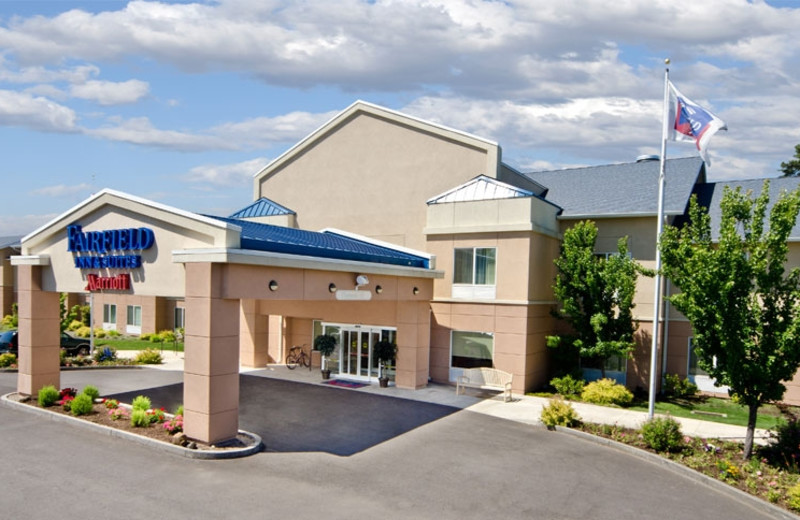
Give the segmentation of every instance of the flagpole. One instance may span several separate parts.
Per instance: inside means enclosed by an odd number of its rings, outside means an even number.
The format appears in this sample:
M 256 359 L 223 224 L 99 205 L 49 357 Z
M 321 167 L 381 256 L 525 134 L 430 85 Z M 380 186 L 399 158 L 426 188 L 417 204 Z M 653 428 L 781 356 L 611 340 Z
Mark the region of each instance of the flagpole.
M 665 58 L 664 93 L 662 127 L 662 136 L 660 160 L 658 198 L 656 251 L 655 255 L 654 312 L 651 350 L 649 392 L 648 418 L 653 419 L 655 410 L 656 380 L 658 358 L 657 354 L 658 350 L 659 326 L 661 310 L 662 289 L 660 239 L 663 231 L 664 214 L 666 151 L 666 145 L 668 137 L 669 91 L 669 68 L 670 60 Z

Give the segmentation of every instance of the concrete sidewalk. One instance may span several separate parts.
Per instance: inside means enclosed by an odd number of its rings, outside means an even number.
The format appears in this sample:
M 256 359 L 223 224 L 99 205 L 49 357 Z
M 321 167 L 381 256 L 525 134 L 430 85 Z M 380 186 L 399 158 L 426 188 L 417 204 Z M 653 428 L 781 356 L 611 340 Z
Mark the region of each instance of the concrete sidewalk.
M 432 383 L 420 390 L 400 389 L 392 385 L 388 388 L 381 388 L 375 384 L 352 390 L 450 406 L 521 423 L 539 425 L 542 408 L 549 403 L 549 399 L 515 394 L 511 403 L 505 403 L 501 397 L 492 392 L 482 392 L 467 388 L 466 394 L 456 395 L 454 386 Z M 573 406 L 583 421 L 638 429 L 647 418 L 647 413 L 623 409 L 600 406 L 572 401 Z M 675 417 L 685 435 L 696 437 L 736 441 L 745 441 L 746 427 L 695 419 Z M 300 367 L 290 371 L 283 365 L 270 365 L 265 368 L 240 367 L 240 371 L 250 375 L 280 379 L 311 384 L 323 384 L 319 369 L 310 370 Z M 160 370 L 183 371 L 184 353 L 165 349 L 162 353 L 163 365 L 150 365 L 149 367 Z M 767 430 L 757 429 L 755 433 L 755 443 L 766 444 L 768 436 Z M 118 351 L 118 357 L 134 358 L 138 351 Z

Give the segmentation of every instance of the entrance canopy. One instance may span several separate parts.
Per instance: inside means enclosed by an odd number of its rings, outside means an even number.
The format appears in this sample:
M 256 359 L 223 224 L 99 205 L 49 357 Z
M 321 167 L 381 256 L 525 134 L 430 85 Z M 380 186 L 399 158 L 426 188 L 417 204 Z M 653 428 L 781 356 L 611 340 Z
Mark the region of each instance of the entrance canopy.
M 210 443 L 234 437 L 238 430 L 238 377 L 240 358 L 256 364 L 268 343 L 270 317 L 297 317 L 300 324 L 312 319 L 356 324 L 363 323 L 395 329 L 397 347 L 396 384 L 414 389 L 426 385 L 429 369 L 430 304 L 434 279 L 444 275 L 433 269 L 434 259 L 429 255 L 335 230 L 315 232 L 226 218 L 199 215 L 115 191 L 103 190 L 22 239 L 21 255 L 11 258 L 19 276 L 19 392 L 34 395 L 45 385 L 59 385 L 59 293 L 103 293 L 103 298 L 166 297 L 185 301 L 185 357 L 184 390 L 185 428 L 188 436 Z

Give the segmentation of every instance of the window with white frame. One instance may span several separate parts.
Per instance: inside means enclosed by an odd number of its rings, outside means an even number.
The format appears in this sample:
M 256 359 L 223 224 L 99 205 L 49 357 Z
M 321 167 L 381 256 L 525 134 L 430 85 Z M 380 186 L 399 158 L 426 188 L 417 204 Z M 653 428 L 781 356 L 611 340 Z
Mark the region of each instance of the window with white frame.
M 116 313 L 117 309 L 116 304 L 103 304 L 103 319 L 102 328 L 105 330 L 112 330 L 116 329 L 117 320 Z
M 709 392 L 724 393 L 730 389 L 726 386 L 717 386 L 715 379 L 708 375 L 709 374 L 698 365 L 698 357 L 693 343 L 693 339 L 691 336 L 688 340 L 688 364 L 687 371 L 688 379 L 697 385 L 699 390 Z M 712 359 L 712 366 L 716 367 L 717 362 L 716 355 Z
M 496 260 L 497 252 L 495 247 L 475 247 L 471 248 L 454 248 L 454 264 L 452 297 L 460 298 L 494 299 L 496 295 Z
M 126 332 L 132 334 L 141 334 L 142 314 L 142 310 L 141 306 L 135 305 L 127 305 Z

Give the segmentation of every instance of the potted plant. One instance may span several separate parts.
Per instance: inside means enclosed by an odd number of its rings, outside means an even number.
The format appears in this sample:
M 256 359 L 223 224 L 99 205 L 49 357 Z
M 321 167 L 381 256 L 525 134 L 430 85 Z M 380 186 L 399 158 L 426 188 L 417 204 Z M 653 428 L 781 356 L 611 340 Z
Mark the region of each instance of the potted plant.
M 327 365 L 327 358 L 332 354 L 336 347 L 336 337 L 332 335 L 320 335 L 315 338 L 314 343 L 314 348 L 320 352 L 322 360 L 321 372 L 323 379 L 330 379 L 330 370 Z
M 397 346 L 393 343 L 385 340 L 380 340 L 373 347 L 373 356 L 378 360 L 380 367 L 380 374 L 379 379 L 380 387 L 384 388 L 388 387 L 389 378 L 388 377 L 388 371 L 395 359 Z

